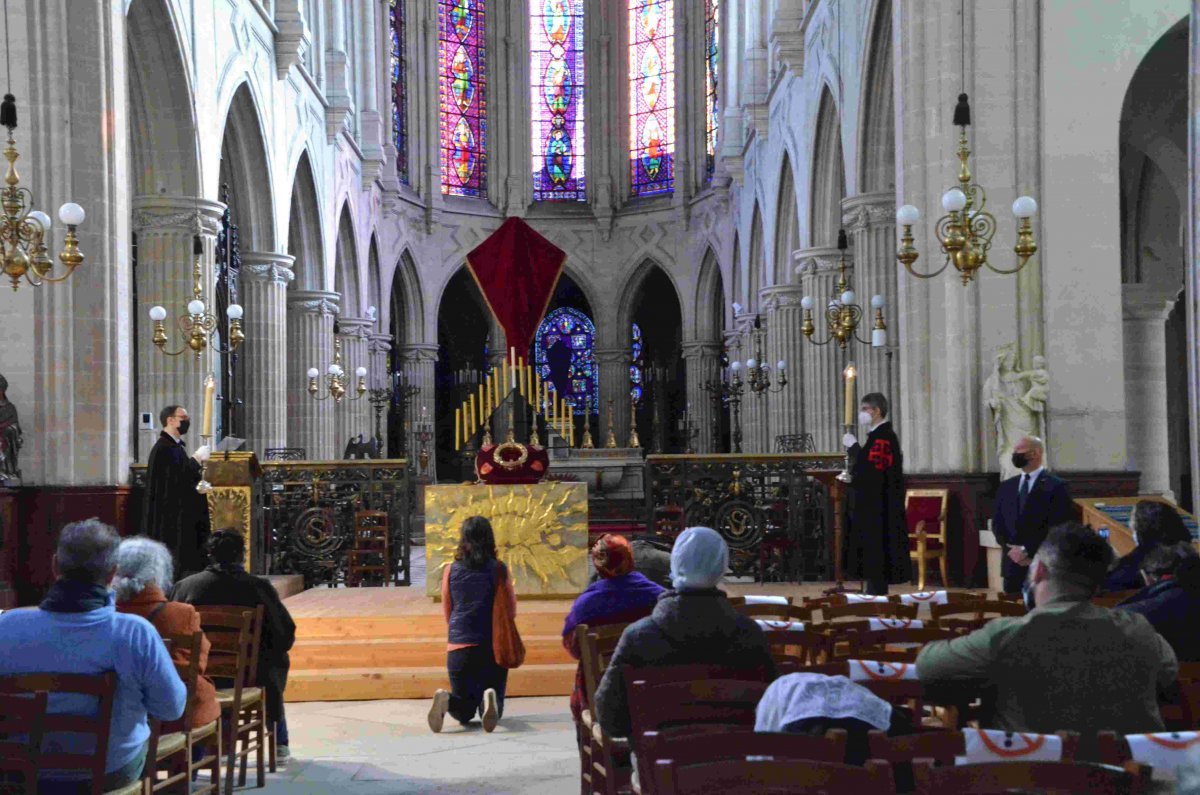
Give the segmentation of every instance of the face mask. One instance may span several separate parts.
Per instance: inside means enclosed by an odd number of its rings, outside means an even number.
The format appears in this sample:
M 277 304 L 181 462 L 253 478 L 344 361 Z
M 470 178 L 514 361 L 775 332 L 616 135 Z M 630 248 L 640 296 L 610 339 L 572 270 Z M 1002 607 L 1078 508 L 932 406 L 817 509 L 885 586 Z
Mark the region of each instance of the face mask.
M 1027 454 L 1019 452 L 1014 452 L 1011 459 L 1013 466 L 1019 469 L 1024 469 L 1029 463 L 1029 459 Z
M 858 421 L 860 425 L 868 426 L 872 424 L 873 420 L 872 415 L 868 412 L 864 411 L 860 411 L 858 415 Z
M 178 432 L 181 436 L 186 435 L 190 427 L 190 419 L 185 419 L 180 422 L 178 429 Z

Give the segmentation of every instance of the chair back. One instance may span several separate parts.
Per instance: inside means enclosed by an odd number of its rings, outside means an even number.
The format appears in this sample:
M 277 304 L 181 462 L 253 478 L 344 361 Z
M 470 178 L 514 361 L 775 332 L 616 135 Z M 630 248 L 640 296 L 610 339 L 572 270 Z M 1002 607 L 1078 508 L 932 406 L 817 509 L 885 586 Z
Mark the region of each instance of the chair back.
M 741 678 L 694 677 L 680 667 L 674 670 L 672 680 L 664 681 L 665 668 L 649 669 L 626 668 L 625 675 L 632 731 L 631 736 L 635 743 L 645 732 L 662 731 L 676 727 L 703 724 L 719 724 L 754 728 L 756 706 L 768 687 L 764 677 L 756 678 L 749 672 Z
M 94 795 L 101 795 L 106 765 L 116 681 L 116 673 L 109 672 L 98 675 L 43 673 L 0 676 L 0 695 L 12 695 L 44 693 L 54 696 L 54 707 L 62 711 L 47 712 L 42 725 L 44 746 L 51 735 L 89 735 L 94 737 L 91 753 L 72 753 L 61 750 L 57 743 L 51 743 L 51 750 L 40 753 L 40 771 L 85 771 L 90 778 Z M 80 738 L 71 743 L 86 748 L 90 744 Z
M 905 496 L 905 506 L 908 534 L 911 540 L 916 537 L 919 528 L 926 537 L 945 544 L 949 494 L 949 489 L 908 489 Z M 909 543 L 912 549 L 915 545 Z
M 240 707 L 242 689 L 248 685 L 251 639 L 251 628 L 254 621 L 254 613 L 247 608 L 239 611 L 221 610 L 206 612 L 207 608 L 199 608 L 204 633 L 211 643 L 206 669 L 207 676 L 215 680 L 228 680 L 232 682 L 235 709 Z
M 868 733 L 869 758 L 885 760 L 893 764 L 907 764 L 918 758 L 933 759 L 937 765 L 953 765 L 957 757 L 965 754 L 965 741 L 962 732 L 950 730 L 938 729 L 890 737 L 884 731 L 873 730 Z
M 759 595 L 745 594 L 743 595 L 728 595 L 727 598 L 730 604 L 736 607 L 741 606 L 789 606 L 793 604 L 793 597 L 790 595 Z
M 906 619 L 917 619 L 918 606 L 914 604 L 909 605 L 888 601 L 882 602 L 861 602 L 821 607 L 822 621 L 829 622 L 850 618 L 857 619 L 873 617 L 882 617 Z
M 959 603 L 950 603 L 942 605 L 933 604 L 930 608 L 934 626 L 940 628 L 974 630 L 981 627 L 993 618 L 1008 616 L 1023 616 L 1027 612 L 1023 603 L 997 600 L 979 600 Z
M 710 795 L 715 792 L 724 795 L 792 795 L 803 792 L 853 793 L 857 795 L 891 795 L 895 792 L 890 767 L 885 761 L 869 760 L 864 767 L 807 760 L 780 760 L 755 755 L 742 759 L 725 759 L 689 764 L 678 764 L 673 760 L 658 760 L 655 766 L 655 779 L 659 795 Z
M 974 795 L 988 795 L 1021 791 L 1058 791 L 1096 795 L 1124 795 L 1143 791 L 1149 783 L 1149 769 L 1131 764 L 1128 769 L 1120 769 L 1098 764 L 1071 762 L 1000 762 L 955 766 L 935 767 L 931 759 L 918 759 L 913 762 L 915 790 L 919 795 L 943 795 L 947 793 L 970 793 Z
M 590 627 L 584 623 L 576 627 L 576 636 L 580 650 L 580 661 L 583 671 L 588 704 L 594 704 L 595 693 L 613 655 L 620 638 L 628 624 L 613 624 Z
M 0 695 L 0 792 L 15 786 L 14 776 L 20 776 L 23 791 L 32 795 L 37 792 L 37 779 L 43 732 L 43 727 L 46 716 L 48 696 L 43 690 L 29 695 Z
M 932 641 L 951 639 L 959 635 L 951 630 L 935 628 L 909 628 L 891 628 L 876 630 L 868 629 L 848 632 L 842 636 L 848 642 L 848 658 L 880 661 L 903 662 L 915 662 L 917 656 L 924 646 Z
M 245 667 L 241 684 L 245 687 L 257 686 L 257 669 L 261 646 L 261 639 L 264 616 L 264 606 L 260 604 L 254 607 L 230 605 L 195 605 L 196 609 L 200 616 L 202 629 L 212 645 L 207 673 L 212 678 L 226 678 L 225 674 L 214 673 L 212 667 L 212 657 L 218 650 L 218 643 L 214 635 L 224 635 L 220 647 L 222 655 L 231 651 L 227 643 L 240 630 L 242 617 L 248 616 L 250 620 L 246 636 L 243 640 L 244 645 Z
M 827 636 L 821 632 L 809 632 L 804 624 L 787 622 L 771 622 L 763 620 L 759 622 L 773 657 L 777 663 L 784 663 L 788 666 L 805 665 L 817 662 L 827 653 Z
M 202 631 L 190 633 L 169 634 L 163 637 L 169 648 L 188 651 L 187 662 L 181 662 L 173 657 L 175 668 L 186 688 L 186 706 L 180 722 L 180 730 L 186 732 L 193 728 L 194 697 L 199 676 L 199 663 L 204 635 Z
M 975 728 L 965 728 L 963 732 L 966 747 L 961 762 L 968 764 L 1010 761 L 1047 761 L 1052 762 L 1073 761 L 1079 748 L 1079 733 L 1065 731 L 1052 734 L 1044 734 Z
M 1101 763 L 1117 766 L 1123 766 L 1131 761 L 1151 767 L 1155 778 L 1175 779 L 1178 767 L 1190 763 L 1200 749 L 1200 732 L 1168 732 L 1122 736 L 1110 731 L 1098 732 L 1098 743 Z

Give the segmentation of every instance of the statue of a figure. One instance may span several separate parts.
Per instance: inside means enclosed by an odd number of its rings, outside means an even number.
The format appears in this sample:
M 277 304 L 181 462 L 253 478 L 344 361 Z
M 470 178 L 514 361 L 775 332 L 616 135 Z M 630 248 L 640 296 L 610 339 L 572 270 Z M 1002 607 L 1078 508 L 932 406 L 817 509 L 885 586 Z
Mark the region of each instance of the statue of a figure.
M 1002 480 L 1017 475 L 1017 469 L 1011 465 L 1012 447 L 1024 436 L 1032 435 L 1044 438 L 1045 433 L 1044 416 L 1048 393 L 1049 377 L 1045 358 L 1041 355 L 1033 357 L 1033 369 L 1018 371 L 1015 344 L 1008 344 L 1001 347 L 996 353 L 994 369 L 984 384 L 983 397 L 990 411 L 996 436 L 998 460 Z
M 7 398 L 8 380 L 0 374 L 0 484 L 20 483 L 21 475 L 19 464 L 19 453 L 23 440 L 16 407 Z

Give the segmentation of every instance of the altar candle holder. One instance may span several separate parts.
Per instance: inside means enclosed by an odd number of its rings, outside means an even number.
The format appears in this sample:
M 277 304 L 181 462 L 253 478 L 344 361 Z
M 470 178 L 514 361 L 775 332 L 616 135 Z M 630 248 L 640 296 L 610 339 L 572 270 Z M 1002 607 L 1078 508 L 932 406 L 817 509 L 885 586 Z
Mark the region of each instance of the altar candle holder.
M 196 486 L 196 491 L 201 494 L 206 495 L 213 490 L 213 485 L 207 479 L 207 459 L 201 463 L 201 479 Z M 208 435 L 201 435 L 202 445 L 206 446 L 210 444 L 212 436 Z

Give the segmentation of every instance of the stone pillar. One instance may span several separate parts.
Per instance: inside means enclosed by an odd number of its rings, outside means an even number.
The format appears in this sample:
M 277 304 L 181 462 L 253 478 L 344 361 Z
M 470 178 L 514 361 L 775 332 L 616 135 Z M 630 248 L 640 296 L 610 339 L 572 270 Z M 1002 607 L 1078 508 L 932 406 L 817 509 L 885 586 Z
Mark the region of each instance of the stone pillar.
M 359 18 L 361 22 L 361 31 L 357 42 L 350 44 L 359 48 L 358 73 L 360 105 L 359 120 L 360 139 L 363 151 L 363 187 L 368 189 L 382 173 L 384 166 L 383 134 L 384 124 L 378 109 L 380 92 L 377 87 L 377 75 L 390 75 L 390 49 L 380 50 L 379 43 L 382 38 L 389 41 L 388 18 L 389 11 L 386 4 L 381 5 L 377 0 L 359 0 Z M 380 20 L 384 23 L 385 36 L 377 35 L 376 26 Z M 384 59 L 381 65 L 379 57 L 382 53 Z
M 743 392 L 736 419 L 731 408 L 731 450 L 736 452 L 738 446 L 734 438 L 740 429 L 741 443 L 741 452 L 758 452 L 759 430 L 759 416 L 755 408 L 755 399 L 747 384 Z M 740 363 L 739 377 L 745 384 L 746 380 L 746 359 L 753 357 L 753 341 L 748 330 L 753 327 L 754 313 L 743 313 L 734 316 L 734 329 L 730 334 L 730 361 Z
M 201 236 L 203 251 L 200 258 L 201 298 L 207 311 L 213 311 L 214 246 L 224 205 L 195 198 L 152 195 L 134 197 L 133 227 L 138 243 L 135 277 L 138 299 L 136 310 L 139 325 L 138 360 L 137 409 L 153 413 L 156 424 L 158 413 L 165 405 L 178 404 L 187 408 L 193 418 L 193 428 L 187 441 L 193 450 L 200 445 L 204 376 L 219 369 L 210 344 L 197 358 L 188 348 L 178 326 L 180 319 L 188 319 L 186 306 L 193 298 L 194 236 Z M 166 308 L 167 352 L 186 351 L 176 356 L 167 356 L 150 342 L 153 325 L 148 313 L 155 304 Z M 217 432 L 218 414 L 214 406 L 214 436 Z
M 761 292 L 764 310 L 768 318 L 767 353 L 768 363 L 772 368 L 772 390 L 777 389 L 779 377 L 776 365 L 782 359 L 787 367 L 788 384 L 777 392 L 773 391 L 767 396 L 769 417 L 773 435 L 770 441 L 770 450 L 775 451 L 775 436 L 806 432 L 803 400 L 805 380 L 794 376 L 803 372 L 804 348 L 808 343 L 803 339 L 802 329 L 803 313 L 801 305 L 803 290 L 801 284 L 788 284 L 765 288 Z
M 337 324 L 342 345 L 342 364 L 347 376 L 346 384 L 347 394 L 340 405 L 335 406 L 335 450 L 340 454 L 349 440 L 361 434 L 365 442 L 373 435 L 372 413 L 366 392 L 360 398 L 357 393 L 358 378 L 355 373 L 358 367 L 368 367 L 368 379 L 371 375 L 368 360 L 368 335 L 376 323 L 368 318 L 357 318 L 339 317 Z
M 839 452 L 844 449 L 841 443 L 844 402 L 842 371 L 848 361 L 859 362 L 855 357 L 859 352 L 852 347 L 843 352 L 836 341 L 832 341 L 824 314 L 825 307 L 835 297 L 840 253 L 834 246 L 794 250 L 793 255 L 804 294 L 814 300 L 813 319 L 815 331 L 811 340 L 805 340 L 806 349 L 802 358 L 800 372 L 803 383 L 803 411 L 805 431 L 812 434 L 818 452 Z M 828 343 L 817 344 L 811 341 Z
M 686 366 L 686 403 L 692 428 L 698 432 L 691 442 L 691 448 L 698 453 L 714 453 L 713 426 L 719 426 L 719 419 L 712 394 L 704 389 L 705 383 L 717 383 L 721 377 L 719 359 L 722 346 L 720 342 L 698 341 L 683 342 L 682 353 Z M 602 406 L 601 418 L 603 427 L 605 414 Z
M 1127 406 L 1137 407 L 1126 414 L 1129 466 L 1141 472 L 1140 491 L 1146 494 L 1160 494 L 1174 501 L 1170 485 L 1169 456 L 1169 420 L 1167 406 L 1166 349 L 1165 322 L 1174 305 L 1179 289 L 1147 284 L 1123 284 L 1123 342 L 1125 370 L 1125 397 Z
M 368 335 L 368 368 L 367 385 L 370 390 L 386 390 L 390 395 L 392 387 L 391 363 L 389 359 L 389 354 L 392 348 L 392 334 L 372 333 Z M 382 408 L 378 418 L 378 431 L 384 455 L 390 457 L 392 453 L 387 450 L 387 416 L 390 406 L 390 402 Z M 377 418 L 375 406 L 369 404 L 371 437 L 375 439 Z
M 1200 14 L 1192 13 L 1189 18 L 1189 50 L 1188 105 L 1190 116 L 1188 143 L 1188 199 L 1187 238 L 1188 254 L 1185 267 L 1185 320 L 1187 327 L 1187 350 L 1188 412 L 1191 444 L 1189 453 L 1192 475 L 1192 496 L 1193 511 L 1200 507 L 1200 445 L 1196 441 L 1200 436 L 1200 283 L 1197 279 L 1197 272 L 1200 261 L 1200 133 L 1200 67 Z
M 338 294 L 333 292 L 292 290 L 288 296 L 287 394 L 288 398 L 288 446 L 303 448 L 307 460 L 329 460 L 335 458 L 333 412 L 332 401 L 325 390 L 327 369 L 333 358 L 333 323 L 338 310 Z M 308 395 L 308 368 L 315 368 L 320 372 L 317 397 L 327 398 L 320 401 Z
M 245 386 L 244 393 L 247 436 L 247 447 L 263 457 L 265 449 L 287 447 L 287 286 L 294 278 L 292 267 L 295 258 L 290 255 L 266 252 L 243 252 L 240 282 L 241 295 L 245 314 L 244 326 L 246 339 L 242 349 L 241 364 Z
M 596 348 L 594 353 L 598 369 L 600 404 L 600 435 L 596 445 L 603 445 L 608 433 L 608 410 L 609 400 L 613 400 L 613 426 L 618 446 L 624 447 L 628 444 L 630 432 L 630 410 L 631 406 L 630 379 L 631 351 L 627 348 Z M 648 448 L 649 429 L 638 427 L 638 434 L 643 446 Z M 577 419 L 576 424 L 577 435 L 581 437 L 582 429 Z
M 422 406 L 426 408 L 429 420 L 436 428 L 436 419 L 439 410 L 453 412 L 455 406 L 437 407 L 436 402 L 435 366 L 438 356 L 438 346 L 432 342 L 396 345 L 396 369 L 402 373 L 407 383 L 418 385 L 418 391 L 409 401 L 410 417 L 420 418 Z M 416 468 L 421 444 L 413 438 L 413 427 L 410 423 L 406 445 L 406 454 Z M 436 482 L 436 435 L 427 445 L 429 456 L 428 470 L 425 475 Z
M 743 343 L 741 351 L 741 377 L 745 385 L 741 406 L 741 413 L 743 428 L 743 452 L 763 453 L 770 452 L 773 448 L 773 427 L 769 413 L 767 393 L 754 393 L 749 384 L 748 361 L 752 358 L 757 360 L 770 358 L 766 342 L 769 335 L 769 323 L 766 317 L 758 316 L 761 332 L 760 342 L 756 344 L 754 324 L 755 315 L 748 315 L 743 322 Z M 761 292 L 759 304 L 762 305 Z
M 889 418 L 899 432 L 900 402 L 897 361 L 899 337 L 896 246 L 895 199 L 893 192 L 863 194 L 842 200 L 843 223 L 851 238 L 850 257 L 854 267 L 851 282 L 864 313 L 859 332 L 861 338 L 870 342 L 875 313 L 870 301 L 874 295 L 882 295 L 885 301 L 884 314 L 888 335 L 888 343 L 885 347 L 868 349 L 858 342 L 856 352 L 859 376 L 859 395 L 879 391 L 886 396 L 890 405 Z

